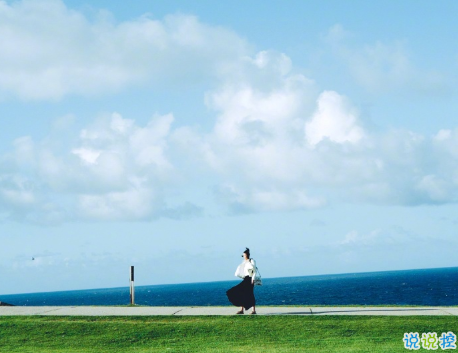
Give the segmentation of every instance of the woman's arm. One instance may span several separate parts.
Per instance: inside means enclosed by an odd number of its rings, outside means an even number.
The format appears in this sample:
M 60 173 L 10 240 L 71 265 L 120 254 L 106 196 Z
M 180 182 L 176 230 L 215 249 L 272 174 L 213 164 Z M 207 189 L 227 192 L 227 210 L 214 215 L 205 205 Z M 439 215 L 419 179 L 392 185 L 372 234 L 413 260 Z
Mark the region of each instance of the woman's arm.
M 253 266 L 253 271 L 252 282 L 253 284 L 256 277 L 256 263 L 254 259 L 250 259 L 250 261 Z
M 245 274 L 244 273 L 244 263 L 240 264 L 237 268 L 235 272 L 235 276 L 237 277 L 244 278 Z

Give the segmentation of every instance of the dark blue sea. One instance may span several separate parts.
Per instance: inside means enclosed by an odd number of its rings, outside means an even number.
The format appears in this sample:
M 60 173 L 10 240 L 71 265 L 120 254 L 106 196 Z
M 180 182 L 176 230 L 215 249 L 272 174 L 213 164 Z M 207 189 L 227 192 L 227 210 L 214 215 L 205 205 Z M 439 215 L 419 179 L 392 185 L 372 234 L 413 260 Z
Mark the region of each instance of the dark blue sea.
M 447 268 L 377 272 L 276 278 L 264 278 L 262 286 L 255 286 L 255 294 L 258 305 L 415 305 L 442 306 L 458 305 L 458 267 Z M 229 281 L 165 285 L 139 286 L 135 288 L 135 301 L 138 305 L 161 306 L 190 306 L 229 305 L 225 291 L 241 281 Z M 114 305 L 128 305 L 130 296 L 128 287 L 116 288 L 54 292 L 8 295 L 0 295 L 0 301 L 19 306 L 37 306 Z

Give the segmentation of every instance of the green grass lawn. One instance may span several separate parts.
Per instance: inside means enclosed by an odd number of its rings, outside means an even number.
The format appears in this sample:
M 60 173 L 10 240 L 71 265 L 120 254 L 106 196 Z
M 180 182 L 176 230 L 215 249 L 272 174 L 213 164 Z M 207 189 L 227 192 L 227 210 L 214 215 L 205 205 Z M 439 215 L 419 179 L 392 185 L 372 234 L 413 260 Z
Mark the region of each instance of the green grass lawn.
M 448 316 L 296 316 L 192 316 L 185 317 L 173 316 L 131 317 L 25 317 L 0 317 L 0 352 L 63 352 L 67 353 L 80 352 L 263 352 L 406 352 L 402 341 L 404 332 L 437 332 L 438 336 L 443 332 L 451 331 L 458 335 L 458 317 Z

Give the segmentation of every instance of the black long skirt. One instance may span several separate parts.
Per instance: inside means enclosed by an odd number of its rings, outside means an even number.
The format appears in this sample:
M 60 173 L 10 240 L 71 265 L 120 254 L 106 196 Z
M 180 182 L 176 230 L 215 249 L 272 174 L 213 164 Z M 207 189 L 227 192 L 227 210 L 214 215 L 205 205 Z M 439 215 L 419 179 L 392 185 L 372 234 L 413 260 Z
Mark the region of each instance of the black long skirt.
M 241 283 L 240 283 L 226 291 L 227 296 L 229 300 L 234 306 L 243 307 L 247 310 L 255 305 L 254 286 L 251 282 L 252 278 L 248 276 L 246 276 Z

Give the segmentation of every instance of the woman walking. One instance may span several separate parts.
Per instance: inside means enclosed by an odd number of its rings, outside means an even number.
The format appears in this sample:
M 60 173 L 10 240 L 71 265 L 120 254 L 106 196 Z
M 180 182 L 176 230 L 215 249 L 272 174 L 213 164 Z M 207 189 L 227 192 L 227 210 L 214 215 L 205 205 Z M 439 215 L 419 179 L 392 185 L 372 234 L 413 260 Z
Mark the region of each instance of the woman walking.
M 241 310 L 236 313 L 238 314 L 244 314 L 244 309 L 247 310 L 252 307 L 251 314 L 256 314 L 255 306 L 254 287 L 254 281 L 256 277 L 256 265 L 255 260 L 250 258 L 250 251 L 247 247 L 242 256 L 244 259 L 242 263 L 238 266 L 236 271 L 235 276 L 243 278 L 243 281 L 237 285 L 229 289 L 226 293 L 229 300 L 233 305 L 241 307 Z

